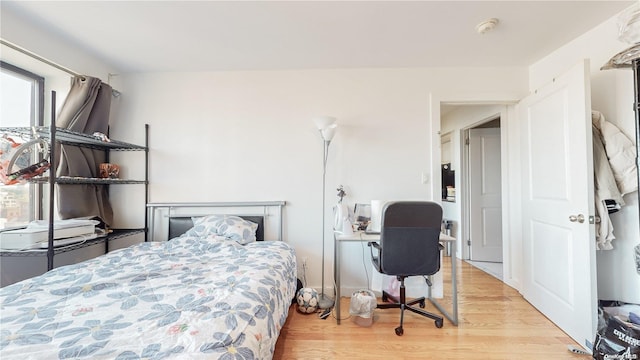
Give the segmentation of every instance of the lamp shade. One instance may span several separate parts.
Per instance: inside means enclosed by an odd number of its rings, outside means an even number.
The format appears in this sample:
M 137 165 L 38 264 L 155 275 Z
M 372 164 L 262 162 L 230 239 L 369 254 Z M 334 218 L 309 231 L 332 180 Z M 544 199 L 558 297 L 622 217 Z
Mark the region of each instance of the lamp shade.
M 313 119 L 314 122 L 317 128 L 322 131 L 323 130 L 329 126 L 335 123 L 336 119 L 337 118 L 327 116 L 323 116 L 321 117 L 317 117 Z
M 332 124 L 327 127 L 321 130 L 321 132 L 322 136 L 325 141 L 331 141 L 333 137 L 334 137 L 337 130 L 337 124 Z

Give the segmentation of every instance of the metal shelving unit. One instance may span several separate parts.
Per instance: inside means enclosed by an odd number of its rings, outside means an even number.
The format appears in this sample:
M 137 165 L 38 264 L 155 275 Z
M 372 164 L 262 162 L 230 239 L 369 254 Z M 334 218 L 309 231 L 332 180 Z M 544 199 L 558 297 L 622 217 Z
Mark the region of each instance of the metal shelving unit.
M 54 180 L 55 183 L 60 184 L 100 184 L 104 185 L 115 184 L 147 184 L 146 180 L 139 180 L 117 179 L 93 178 L 71 177 L 56 177 Z M 37 177 L 29 180 L 30 182 L 37 183 L 48 183 L 51 179 L 48 177 Z
M 49 221 L 48 248 L 44 250 L 32 250 L 19 252 L 7 251 L 1 251 L 0 256 L 42 256 L 46 253 L 48 263 L 47 270 L 53 269 L 53 259 L 54 255 L 101 243 L 105 243 L 105 252 L 108 252 L 109 241 L 141 233 L 146 233 L 148 229 L 146 214 L 144 227 L 135 229 L 114 229 L 108 235 L 74 245 L 57 248 L 53 247 L 54 233 L 53 225 L 54 219 L 54 212 L 55 184 L 92 184 L 99 185 L 140 184 L 145 186 L 145 208 L 148 201 L 148 133 L 149 125 L 145 123 L 145 145 L 140 145 L 114 140 L 105 141 L 97 136 L 75 132 L 56 127 L 55 116 L 56 93 L 52 90 L 51 97 L 51 125 L 36 127 L 10 127 L 0 128 L 0 133 L 9 133 L 28 138 L 37 136 L 48 141 L 50 145 L 49 157 L 51 164 L 55 158 L 55 144 L 69 145 L 107 151 L 145 151 L 145 180 L 114 179 L 73 177 L 56 177 L 54 168 L 49 169 L 49 176 L 41 176 L 32 178 L 27 181 L 42 185 L 49 184 Z
M 107 235 L 75 244 L 74 244 L 52 249 L 55 255 L 103 243 L 108 246 L 107 242 L 137 234 L 144 233 L 145 229 L 142 228 L 138 229 L 117 229 Z M 48 256 L 48 249 L 29 249 L 31 250 L 19 251 L 6 251 L 0 252 L 1 257 L 41 257 Z
M 56 128 L 49 126 L 40 126 L 38 127 L 5 127 L 1 130 L 9 132 L 26 137 L 31 137 L 35 135 L 45 139 L 50 139 L 54 137 L 51 135 L 55 133 L 55 138 L 57 143 L 62 144 L 85 147 L 100 150 L 138 150 L 142 151 L 146 150 L 146 146 L 138 145 L 114 140 L 104 141 L 97 137 L 89 134 L 79 133 L 60 128 Z

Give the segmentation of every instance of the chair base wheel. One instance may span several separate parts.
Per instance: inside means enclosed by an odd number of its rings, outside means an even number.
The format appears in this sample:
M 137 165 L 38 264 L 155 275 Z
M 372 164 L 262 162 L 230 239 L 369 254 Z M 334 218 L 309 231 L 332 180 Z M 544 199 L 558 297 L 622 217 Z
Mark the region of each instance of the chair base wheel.
M 426 305 L 424 300 L 419 303 L 420 308 L 425 308 Z
M 443 326 L 443 320 L 437 319 L 439 320 L 435 320 L 435 326 L 438 328 L 442 328 Z
M 402 327 L 399 327 L 395 328 L 395 331 L 396 335 L 401 336 L 403 335 L 403 329 Z

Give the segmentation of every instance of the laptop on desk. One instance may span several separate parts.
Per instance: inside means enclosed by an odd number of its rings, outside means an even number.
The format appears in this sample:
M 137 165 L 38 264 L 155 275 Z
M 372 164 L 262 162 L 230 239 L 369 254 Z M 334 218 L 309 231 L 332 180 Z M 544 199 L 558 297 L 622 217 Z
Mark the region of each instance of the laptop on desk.
M 371 223 L 369 223 L 367 227 L 365 229 L 364 233 L 368 235 L 380 235 L 381 231 L 381 230 L 380 226 L 377 226 Z

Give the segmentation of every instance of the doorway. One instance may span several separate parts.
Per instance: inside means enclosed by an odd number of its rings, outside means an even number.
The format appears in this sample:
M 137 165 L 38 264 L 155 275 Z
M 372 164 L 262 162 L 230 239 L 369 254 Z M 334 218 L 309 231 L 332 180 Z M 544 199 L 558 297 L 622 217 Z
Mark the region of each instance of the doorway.
M 501 121 L 506 109 L 506 105 L 491 105 L 451 104 L 441 103 L 441 130 L 442 162 L 449 164 L 456 172 L 456 196 L 454 202 L 442 200 L 446 220 L 453 222 L 454 236 L 460 239 L 461 250 L 460 257 L 465 261 L 504 282 L 503 272 L 502 179 L 501 151 L 502 147 Z

